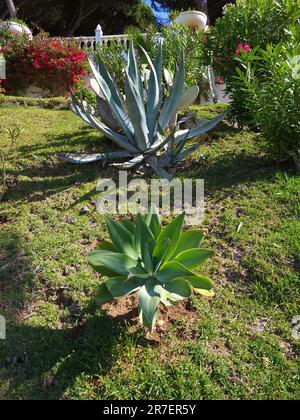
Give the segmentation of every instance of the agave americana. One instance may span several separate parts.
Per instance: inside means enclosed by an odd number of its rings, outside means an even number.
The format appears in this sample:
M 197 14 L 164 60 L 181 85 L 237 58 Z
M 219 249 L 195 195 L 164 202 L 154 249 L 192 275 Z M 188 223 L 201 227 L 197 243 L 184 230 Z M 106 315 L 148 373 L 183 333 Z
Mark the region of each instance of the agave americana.
M 97 64 L 90 55 L 89 62 L 97 86 L 94 90 L 98 97 L 99 103 L 106 101 L 105 115 L 107 115 L 107 107 L 111 113 L 110 118 L 97 118 L 90 107 L 72 93 L 72 110 L 85 122 L 91 127 L 97 129 L 116 144 L 120 150 L 86 156 L 67 154 L 62 158 L 72 163 L 86 163 L 99 160 L 116 162 L 118 159 L 124 162 L 124 167 L 128 169 L 138 167 L 148 168 L 162 178 L 171 178 L 167 170 L 201 146 L 199 142 L 185 149 L 188 140 L 210 131 L 223 119 L 224 115 L 220 115 L 210 120 L 201 120 L 196 128 L 180 130 L 180 126 L 185 120 L 177 121 L 176 115 L 179 110 L 192 104 L 200 90 L 196 87 L 185 89 L 185 67 L 183 54 L 172 83 L 168 81 L 169 88 L 165 89 L 162 64 L 162 46 L 161 44 L 154 63 L 146 51 L 140 46 L 141 52 L 145 55 L 148 65 L 147 71 L 139 69 L 137 55 L 132 44 L 128 56 L 128 65 L 125 71 L 125 97 L 122 96 L 112 77 L 98 53 L 97 58 Z

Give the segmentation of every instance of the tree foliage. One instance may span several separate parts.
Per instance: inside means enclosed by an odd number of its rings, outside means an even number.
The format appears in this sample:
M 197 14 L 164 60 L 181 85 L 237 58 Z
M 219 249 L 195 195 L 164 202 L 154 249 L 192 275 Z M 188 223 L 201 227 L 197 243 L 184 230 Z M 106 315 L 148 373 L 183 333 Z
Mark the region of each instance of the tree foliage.
M 152 6 L 157 9 L 158 7 L 162 7 L 166 9 L 175 10 L 187 10 L 190 8 L 208 13 L 211 23 L 213 23 L 217 18 L 222 16 L 222 10 L 224 6 L 228 3 L 232 3 L 236 0 L 152 0 Z
M 147 26 L 155 21 L 155 17 L 149 6 L 145 5 L 141 0 L 78 0 L 74 0 L 71 2 L 67 0 L 14 0 L 17 11 L 17 16 L 28 23 L 36 25 L 53 35 L 67 36 L 80 35 L 92 35 L 97 24 L 101 24 L 105 33 L 110 34 L 122 33 L 126 27 L 132 25 L 138 27 L 143 30 L 147 29 Z M 6 0 L 0 0 L 0 17 L 5 20 L 9 15 Z

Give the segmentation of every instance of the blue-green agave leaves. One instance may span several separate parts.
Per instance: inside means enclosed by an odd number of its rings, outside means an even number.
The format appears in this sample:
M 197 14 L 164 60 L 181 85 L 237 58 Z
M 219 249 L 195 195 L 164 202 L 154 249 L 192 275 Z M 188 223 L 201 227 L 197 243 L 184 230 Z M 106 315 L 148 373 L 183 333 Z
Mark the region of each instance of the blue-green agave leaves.
M 99 54 L 98 56 L 98 64 L 99 72 L 93 60 L 90 56 L 89 59 L 89 63 L 94 76 L 99 86 L 100 90 L 104 96 L 115 117 L 116 117 L 121 126 L 123 130 L 125 135 L 129 138 L 131 142 L 134 142 L 134 133 L 133 129 L 132 124 L 124 108 L 118 89 L 115 84 Z
M 184 57 L 182 54 L 182 58 L 179 66 L 177 70 L 174 82 L 172 86 L 170 94 L 166 97 L 163 108 L 162 107 L 161 114 L 159 120 L 159 125 L 161 130 L 164 131 L 176 113 L 178 107 L 184 95 L 185 91 L 185 70 Z
M 142 98 L 140 94 L 138 89 L 129 75 L 127 71 L 125 71 L 125 89 L 128 107 L 128 114 L 132 122 L 134 129 L 135 138 L 137 147 L 141 152 L 145 152 L 150 145 L 149 138 L 149 129 L 147 123 L 146 113 Z
M 162 48 L 160 47 L 158 51 L 158 55 L 156 59 L 156 66 L 152 62 L 147 52 L 141 47 L 141 49 L 145 56 L 147 61 L 150 68 L 150 76 L 148 86 L 148 92 L 146 109 L 147 121 L 149 130 L 150 145 L 155 141 L 155 130 L 157 129 L 158 119 L 162 99 L 161 94 L 161 76 L 157 70 L 157 67 L 161 65 L 162 59 Z
M 193 290 L 202 295 L 208 297 L 213 296 L 213 283 L 205 277 L 192 271 L 197 269 L 209 258 L 213 255 L 213 251 L 202 248 L 203 234 L 198 230 L 182 232 L 185 214 L 181 214 L 165 227 L 163 228 L 158 213 L 152 210 L 146 215 L 138 214 L 134 223 L 128 221 L 116 222 L 106 217 L 106 223 L 112 242 L 102 242 L 88 257 L 89 264 L 99 273 L 109 279 L 100 284 L 96 299 L 97 303 L 101 305 L 136 292 L 138 296 L 139 319 L 146 328 L 153 329 L 159 315 L 159 305 L 170 306 L 176 305 L 182 300 L 189 298 Z
M 194 99 L 199 89 L 195 86 L 187 91 L 185 85 L 185 64 L 183 55 L 176 72 L 173 83 L 166 90 L 163 79 L 163 53 L 162 44 L 160 44 L 154 63 L 147 52 L 140 46 L 140 53 L 145 56 L 148 67 L 147 71 L 149 76 L 143 78 L 136 52 L 132 44 L 129 48 L 128 58 L 128 65 L 124 73 L 125 83 L 125 98 L 123 98 L 112 76 L 98 53 L 96 64 L 90 56 L 89 62 L 96 82 L 99 86 L 100 103 L 104 99 L 107 103 L 113 118 L 121 129 L 120 132 L 107 126 L 102 120 L 95 116 L 90 106 L 79 100 L 72 94 L 72 110 L 87 124 L 92 128 L 98 130 L 115 143 L 121 150 L 127 152 L 123 159 L 126 169 L 133 169 L 142 166 L 153 171 L 160 177 L 171 179 L 168 169 L 193 152 L 201 143 L 185 149 L 188 140 L 198 136 L 212 129 L 223 119 L 223 115 L 202 124 L 191 130 L 180 130 L 181 122 L 174 124 L 178 110 Z M 102 153 L 84 160 L 69 155 L 61 158 L 73 163 L 85 163 L 102 159 L 106 162 L 111 159 L 106 159 L 107 153 Z

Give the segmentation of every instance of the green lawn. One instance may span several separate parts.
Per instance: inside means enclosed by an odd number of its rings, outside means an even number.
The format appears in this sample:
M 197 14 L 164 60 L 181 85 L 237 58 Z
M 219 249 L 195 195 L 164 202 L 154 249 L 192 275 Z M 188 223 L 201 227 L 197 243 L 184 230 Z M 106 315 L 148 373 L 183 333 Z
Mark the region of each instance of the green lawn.
M 97 164 L 79 167 L 66 164 L 57 160 L 55 152 L 78 150 L 100 151 L 103 140 L 99 134 L 87 128 L 70 111 L 15 107 L 0 107 L 0 130 L 16 123 L 25 129 L 8 162 L 8 176 L 9 190 L 0 206 L 0 314 L 7 318 L 7 341 L 0 341 L 0 399 L 283 399 L 300 399 L 300 343 L 292 339 L 291 319 L 300 313 L 300 178 L 284 164 L 277 164 L 266 155 L 263 139 L 257 134 L 221 125 L 206 139 L 203 148 L 187 163 L 176 171 L 177 176 L 189 178 L 204 178 L 206 185 L 206 216 L 202 228 L 206 235 L 205 246 L 213 248 L 217 253 L 204 267 L 204 273 L 211 277 L 216 286 L 216 296 L 210 300 L 194 295 L 191 302 L 162 314 L 167 323 L 151 335 L 146 335 L 137 323 L 136 314 L 131 297 L 98 310 L 91 304 L 99 279 L 86 263 L 87 253 L 102 239 L 107 237 L 102 216 L 95 211 L 96 181 L 102 177 L 117 177 L 117 171 Z M 201 111 L 203 116 L 211 113 L 211 108 Z M 80 211 L 86 205 L 90 212 Z

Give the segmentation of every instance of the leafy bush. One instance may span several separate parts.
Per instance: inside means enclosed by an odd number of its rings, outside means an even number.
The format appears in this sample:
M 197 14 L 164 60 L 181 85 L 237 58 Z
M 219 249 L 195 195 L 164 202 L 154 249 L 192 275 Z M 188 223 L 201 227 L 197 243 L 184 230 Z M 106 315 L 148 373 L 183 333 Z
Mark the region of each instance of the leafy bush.
M 8 22 L 17 23 L 21 25 L 29 28 L 29 26 L 24 20 L 14 17 L 13 18 L 9 18 L 6 22 Z
M 193 290 L 205 296 L 212 296 L 212 282 L 203 276 L 194 274 L 192 270 L 197 268 L 213 255 L 213 251 L 200 248 L 203 240 L 203 234 L 199 231 L 189 231 L 182 233 L 182 229 L 184 221 L 184 214 L 180 215 L 163 230 L 158 213 L 154 212 L 145 216 L 137 215 L 135 223 L 127 222 L 117 222 L 107 218 L 106 223 L 112 242 L 103 242 L 96 251 L 90 253 L 88 259 L 89 263 L 98 273 L 109 278 L 100 285 L 97 302 L 101 305 L 138 291 L 139 315 L 141 323 L 148 329 L 153 329 L 158 318 L 158 310 L 160 302 L 166 306 L 175 306 L 182 300 L 189 298 Z
M 112 42 L 109 44 L 103 45 L 98 48 L 94 54 L 95 60 L 99 54 L 101 58 L 109 72 L 113 75 L 115 81 L 123 94 L 125 92 L 124 77 L 124 73 L 127 63 L 127 57 L 128 51 L 123 45 L 116 42 Z
M 236 4 L 230 4 L 226 6 L 224 16 L 218 20 L 204 41 L 203 45 L 205 53 L 205 63 L 210 64 L 213 56 L 213 64 L 216 75 L 224 79 L 227 85 L 227 90 L 232 99 L 231 114 L 233 118 L 237 120 L 242 124 L 249 124 L 251 118 L 245 104 L 244 97 L 239 91 L 239 86 L 236 85 L 236 56 L 239 55 L 241 50 L 247 53 L 250 49 L 258 47 L 264 49 L 270 44 L 276 44 L 290 40 L 291 35 L 289 29 L 292 24 L 299 18 L 299 2 L 294 0 L 279 0 L 275 1 L 265 0 L 237 0 Z
M 236 78 L 236 84 L 246 101 L 246 106 L 249 111 L 252 123 L 260 129 L 267 141 L 273 154 L 280 159 L 284 159 L 291 155 L 300 170 L 300 68 L 299 61 L 300 55 L 299 45 L 288 43 L 275 46 L 269 46 L 266 50 L 256 49 L 240 58 L 242 69 L 238 69 L 238 75 Z
M 86 57 L 85 53 L 79 50 L 74 46 L 68 45 L 59 39 L 48 38 L 45 34 L 39 34 L 31 41 L 25 36 L 13 36 L 0 50 L 5 56 L 7 68 L 7 78 L 3 83 L 7 94 L 15 94 L 17 91 L 25 89 L 33 85 L 46 91 L 49 96 L 61 96 L 65 94 L 71 86 L 75 84 L 85 75 Z

